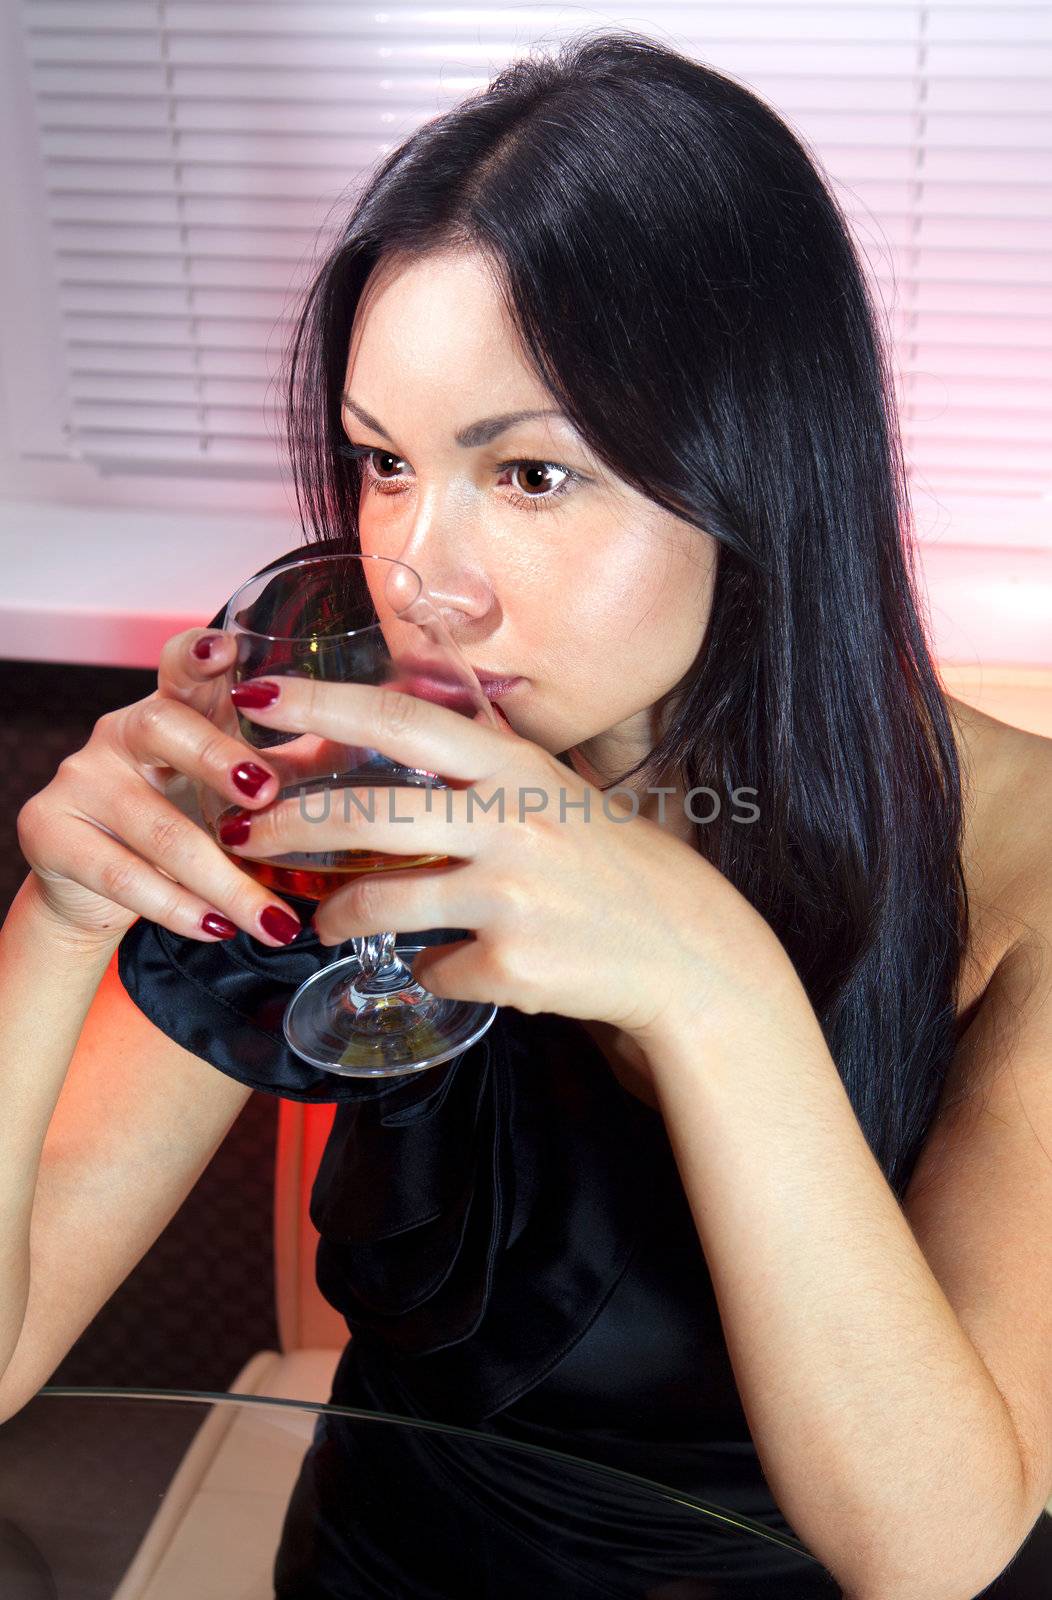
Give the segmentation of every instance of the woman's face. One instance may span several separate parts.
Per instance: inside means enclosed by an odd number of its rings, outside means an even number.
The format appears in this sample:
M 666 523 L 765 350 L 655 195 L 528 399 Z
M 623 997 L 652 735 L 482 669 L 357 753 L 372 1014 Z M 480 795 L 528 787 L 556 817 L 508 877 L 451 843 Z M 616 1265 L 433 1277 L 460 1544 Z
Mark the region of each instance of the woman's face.
M 464 656 L 477 670 L 522 679 L 499 703 L 514 730 L 555 754 L 579 746 L 588 764 L 606 778 L 650 751 L 659 731 L 660 699 L 687 674 L 701 647 L 710 610 L 716 541 L 642 497 L 595 459 L 568 420 L 556 415 L 536 416 L 499 428 L 482 424 L 510 413 L 555 410 L 555 402 L 525 361 L 497 291 L 479 256 L 441 252 L 409 264 L 382 263 L 368 283 L 352 331 L 344 387 L 343 427 L 352 444 L 370 447 L 362 463 L 360 524 L 362 552 L 404 560 L 418 572 Z

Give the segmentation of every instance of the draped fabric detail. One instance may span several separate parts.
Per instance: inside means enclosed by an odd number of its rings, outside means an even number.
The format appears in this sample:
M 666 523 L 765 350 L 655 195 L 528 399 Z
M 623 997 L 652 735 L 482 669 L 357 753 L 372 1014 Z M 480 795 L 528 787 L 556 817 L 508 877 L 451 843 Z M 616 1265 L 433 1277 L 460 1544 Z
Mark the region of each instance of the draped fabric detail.
M 312 1067 L 289 1049 L 280 1027 L 293 989 L 344 949 L 322 947 L 308 926 L 292 947 L 265 947 L 244 934 L 210 945 L 140 918 L 118 947 L 118 975 L 135 1004 L 171 1039 L 249 1087 L 293 1100 L 337 1102 L 337 1111 L 312 1191 L 309 1214 L 318 1232 L 317 1279 L 321 1292 L 343 1315 L 356 1338 L 374 1341 L 425 1415 L 466 1423 L 490 1415 L 542 1379 L 595 1319 L 630 1260 L 638 1232 L 637 1196 L 627 1180 L 639 1149 L 625 1095 L 594 1048 L 567 1059 L 564 1019 L 501 1009 L 489 1031 L 459 1056 L 428 1070 L 389 1079 L 346 1078 Z
M 310 1213 L 319 1232 L 318 1283 L 325 1296 L 344 1313 L 358 1345 L 381 1357 L 421 1415 L 468 1425 L 504 1407 L 547 1375 L 598 1315 L 630 1261 L 639 1231 L 639 1214 L 630 1183 L 634 1126 L 619 1085 L 593 1056 L 569 1074 L 554 1041 L 562 1019 L 503 1008 L 486 1036 L 460 1059 L 433 1095 L 410 1114 L 387 1114 L 379 1104 L 340 1106 L 314 1186 Z M 582 1116 L 592 1132 L 587 1142 L 579 1139 Z
M 135 1004 L 159 1029 L 195 1054 L 251 1088 L 303 1102 L 381 1099 L 394 1110 L 432 1092 L 452 1062 L 409 1075 L 383 1079 L 346 1077 L 311 1066 L 289 1048 L 282 1031 L 282 1016 L 295 989 L 322 967 L 354 951 L 350 941 L 335 947 L 322 945 L 308 923 L 314 903 L 287 894 L 283 897 L 306 925 L 291 947 L 266 947 L 241 930 L 233 939 L 212 943 L 176 934 L 143 917 L 130 927 L 117 949 L 118 976 Z M 438 942 L 451 934 L 414 934 L 413 943 Z

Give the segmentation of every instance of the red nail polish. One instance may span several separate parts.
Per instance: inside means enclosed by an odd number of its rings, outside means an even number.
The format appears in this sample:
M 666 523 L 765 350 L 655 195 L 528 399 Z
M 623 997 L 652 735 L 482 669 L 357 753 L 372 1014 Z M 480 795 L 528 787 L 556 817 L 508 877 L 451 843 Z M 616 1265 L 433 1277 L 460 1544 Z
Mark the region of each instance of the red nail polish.
M 204 636 L 196 641 L 192 648 L 193 654 L 199 659 L 205 660 L 210 656 L 214 640 L 214 637 Z
M 213 912 L 205 915 L 201 920 L 202 929 L 222 939 L 226 939 L 235 936 L 239 930 L 235 924 L 222 915 Z
M 268 679 L 235 684 L 230 691 L 231 698 L 234 704 L 242 708 L 261 709 L 272 705 L 280 693 L 280 686 Z
M 242 812 L 227 819 L 221 823 L 218 831 L 221 842 L 231 846 L 241 845 L 247 842 L 250 832 L 251 814 Z
M 255 796 L 271 775 L 255 763 L 247 760 L 234 768 L 231 775 L 233 782 L 238 789 L 251 797 Z
M 260 915 L 260 923 L 266 932 L 287 945 L 302 931 L 302 926 L 297 919 L 277 906 L 267 906 Z

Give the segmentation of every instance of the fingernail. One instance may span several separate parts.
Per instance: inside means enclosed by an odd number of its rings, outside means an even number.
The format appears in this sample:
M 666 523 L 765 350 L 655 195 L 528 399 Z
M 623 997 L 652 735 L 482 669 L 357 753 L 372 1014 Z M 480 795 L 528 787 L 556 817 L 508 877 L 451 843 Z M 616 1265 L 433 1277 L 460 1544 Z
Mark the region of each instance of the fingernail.
M 203 930 L 223 939 L 235 936 L 239 930 L 235 924 L 220 914 L 212 912 L 205 915 L 201 920 L 201 926 Z
M 230 691 L 231 698 L 236 706 L 257 709 L 266 708 L 274 703 L 280 694 L 280 686 L 266 679 L 247 682 L 234 685 Z
M 196 658 L 203 660 L 210 656 L 214 641 L 215 636 L 203 636 L 196 641 L 192 647 L 192 651 Z
M 272 775 L 254 763 L 247 761 L 240 764 L 232 770 L 232 780 L 236 787 L 250 797 L 254 797 Z
M 250 815 L 242 812 L 229 818 L 220 824 L 218 832 L 221 843 L 233 846 L 241 845 L 247 842 L 250 832 Z
M 292 942 L 302 930 L 302 924 L 295 918 L 277 906 L 268 906 L 260 914 L 260 923 L 268 934 L 286 944 Z

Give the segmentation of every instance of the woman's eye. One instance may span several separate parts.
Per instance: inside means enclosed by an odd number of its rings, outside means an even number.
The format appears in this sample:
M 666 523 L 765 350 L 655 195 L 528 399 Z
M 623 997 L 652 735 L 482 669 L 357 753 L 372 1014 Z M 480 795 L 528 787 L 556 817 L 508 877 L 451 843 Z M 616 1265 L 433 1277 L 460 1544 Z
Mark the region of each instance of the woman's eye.
M 525 461 L 518 461 L 502 464 L 501 471 L 509 470 L 513 489 L 517 490 L 514 497 L 517 502 L 527 501 L 534 505 L 542 505 L 565 492 L 574 475 L 556 463 Z M 562 475 L 561 481 L 552 484 L 550 480 L 553 472 Z M 523 484 L 529 487 L 529 493 L 521 492 Z
M 378 473 L 373 463 L 373 458 L 378 457 L 388 463 L 398 463 L 401 459 L 390 452 L 374 447 L 367 447 L 350 444 L 338 443 L 336 447 L 339 455 L 362 463 L 364 469 L 363 478 L 367 487 L 374 487 L 378 482 L 387 483 L 393 481 Z
M 558 463 L 519 458 L 500 463 L 497 470 L 501 475 L 510 475 L 511 500 L 517 507 L 533 511 L 546 509 L 560 496 L 567 493 L 580 475 Z M 340 454 L 363 462 L 363 485 L 368 491 L 383 495 L 405 493 L 401 480 L 407 475 L 397 469 L 405 464 L 403 459 L 388 451 L 374 447 L 339 445 Z M 553 481 L 553 475 L 559 475 L 558 481 Z
M 388 450 L 370 450 L 368 456 L 369 466 L 382 481 L 391 473 L 394 477 L 401 477 L 400 472 L 395 472 L 395 466 L 405 466 L 401 456 L 395 456 Z

